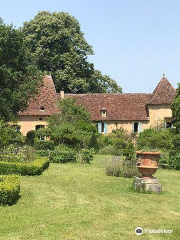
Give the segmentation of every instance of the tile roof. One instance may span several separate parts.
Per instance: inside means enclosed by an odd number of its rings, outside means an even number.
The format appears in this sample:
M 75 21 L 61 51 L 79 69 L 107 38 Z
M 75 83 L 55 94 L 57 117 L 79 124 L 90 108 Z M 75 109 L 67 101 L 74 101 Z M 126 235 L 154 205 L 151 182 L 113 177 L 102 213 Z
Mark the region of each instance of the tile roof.
M 20 116 L 24 115 L 28 115 L 49 116 L 55 113 L 59 112 L 57 105 L 56 106 L 58 99 L 57 94 L 55 88 L 52 77 L 48 75 L 45 75 L 43 78 L 43 85 L 39 90 L 39 92 L 35 98 L 30 100 L 28 108 L 24 111 L 19 113 Z
M 152 94 L 121 94 L 110 93 L 106 94 L 65 94 L 65 97 L 76 98 L 77 100 L 77 104 L 79 104 L 83 105 L 87 108 L 91 115 L 91 119 L 94 121 L 103 120 L 137 120 L 135 121 L 142 120 L 148 120 L 146 109 L 146 103 L 150 101 Z M 106 117 L 102 117 L 101 111 L 103 110 L 107 110 L 107 115 Z
M 155 89 L 153 93 L 152 99 L 150 100 L 148 104 L 159 105 L 163 105 L 163 104 L 167 105 L 171 104 L 175 96 L 176 92 L 176 91 L 166 78 L 163 75 L 163 77 Z
M 130 121 L 139 121 L 148 120 L 147 109 L 147 105 L 162 104 L 169 105 L 174 98 L 175 94 L 175 90 L 169 82 L 164 76 L 152 94 L 137 93 L 127 94 L 109 93 L 105 93 L 71 94 L 62 94 L 66 98 L 68 97 L 77 99 L 77 103 L 85 106 L 90 113 L 92 121 L 99 121 L 103 120 L 110 121 L 117 121 L 121 120 Z M 31 99 L 28 108 L 24 111 L 19 113 L 19 115 L 26 115 L 45 116 L 49 116 L 60 111 L 57 106 L 57 101 L 61 99 L 60 94 L 56 93 L 55 87 L 51 76 L 46 75 L 43 79 L 43 87 L 39 88 L 39 92 L 35 99 Z M 106 110 L 107 112 L 106 117 L 103 117 L 101 111 Z

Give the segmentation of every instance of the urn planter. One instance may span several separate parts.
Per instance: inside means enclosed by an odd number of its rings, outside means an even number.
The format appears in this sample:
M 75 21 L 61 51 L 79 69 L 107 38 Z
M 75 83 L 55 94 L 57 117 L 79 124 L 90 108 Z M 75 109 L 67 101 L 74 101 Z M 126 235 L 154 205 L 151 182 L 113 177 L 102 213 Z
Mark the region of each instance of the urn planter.
M 159 160 L 161 153 L 159 152 L 148 152 L 138 151 L 136 152 L 137 156 L 137 167 L 139 171 L 142 175 L 142 178 L 150 178 L 154 177 L 151 175 L 155 174 L 158 168 L 159 164 Z
M 158 168 L 159 163 L 159 159 L 161 154 L 160 152 L 144 152 L 138 151 L 136 152 L 137 156 L 137 167 L 139 171 L 142 175 L 141 177 L 135 177 L 134 183 L 134 187 L 136 191 L 143 192 L 150 192 L 161 193 L 162 191 L 162 186 L 159 182 L 158 179 L 153 177 L 153 174 L 155 174 Z

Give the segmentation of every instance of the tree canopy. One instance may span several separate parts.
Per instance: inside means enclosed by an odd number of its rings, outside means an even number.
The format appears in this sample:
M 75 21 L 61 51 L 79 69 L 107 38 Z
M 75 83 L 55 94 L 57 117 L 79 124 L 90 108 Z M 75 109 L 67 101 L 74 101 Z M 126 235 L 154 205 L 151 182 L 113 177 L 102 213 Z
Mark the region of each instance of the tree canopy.
M 52 115 L 49 119 L 49 127 L 51 131 L 52 138 L 56 144 L 66 144 L 71 146 L 82 147 L 87 147 L 89 144 L 92 137 L 92 136 L 97 134 L 97 130 L 94 124 L 91 123 L 90 119 L 90 115 L 84 107 L 76 104 L 76 100 L 67 98 L 60 101 L 59 105 L 61 112 L 62 113 Z
M 174 120 L 173 123 L 176 128 L 175 129 L 176 133 L 180 134 L 180 84 L 179 84 L 177 89 L 176 91 L 176 95 L 171 105 L 172 112 L 172 116 Z
M 11 25 L 5 25 L 0 18 L 0 104 L 0 119 L 7 121 L 13 120 L 16 116 L 19 111 L 23 110 L 27 107 L 27 103 L 30 98 L 37 92 L 38 81 L 40 77 L 38 70 L 32 63 L 29 58 L 29 55 L 24 43 L 23 33 L 21 31 L 17 30 Z
M 66 92 L 76 93 L 97 92 L 121 92 L 122 90 L 113 79 L 108 76 L 104 75 L 99 71 L 94 69 L 94 65 L 88 62 L 88 55 L 93 54 L 92 48 L 85 39 L 78 21 L 72 16 L 64 12 L 56 12 L 52 13 L 43 11 L 37 14 L 31 21 L 24 23 L 22 30 L 25 35 L 26 46 L 30 50 L 33 60 L 41 71 L 45 71 L 50 72 L 54 80 L 57 91 L 63 90 Z

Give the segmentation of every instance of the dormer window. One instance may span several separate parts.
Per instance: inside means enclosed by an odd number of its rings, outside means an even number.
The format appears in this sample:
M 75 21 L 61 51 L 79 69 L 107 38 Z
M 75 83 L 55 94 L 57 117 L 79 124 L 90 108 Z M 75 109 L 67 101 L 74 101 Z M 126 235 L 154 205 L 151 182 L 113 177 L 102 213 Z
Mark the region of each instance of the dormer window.
M 41 111 L 44 111 L 45 109 L 42 105 L 40 108 Z
M 101 115 L 102 117 L 106 117 L 107 115 L 107 111 L 105 110 L 101 110 Z

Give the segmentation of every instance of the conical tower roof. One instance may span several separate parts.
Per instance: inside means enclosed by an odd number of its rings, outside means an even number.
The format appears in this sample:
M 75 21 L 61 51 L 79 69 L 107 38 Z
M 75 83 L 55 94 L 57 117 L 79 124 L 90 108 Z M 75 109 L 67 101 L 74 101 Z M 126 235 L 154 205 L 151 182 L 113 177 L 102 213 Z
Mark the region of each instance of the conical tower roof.
M 174 88 L 163 74 L 163 76 L 159 83 L 155 89 L 153 93 L 153 95 L 149 103 L 147 104 L 158 105 L 170 105 L 173 100 L 175 96 L 176 92 L 176 90 Z
M 55 113 L 58 113 L 59 111 L 57 104 L 58 100 L 57 94 L 56 91 L 52 77 L 49 75 L 45 75 L 43 78 L 43 86 L 39 88 L 39 92 L 38 93 L 35 97 L 30 100 L 27 109 L 24 111 L 19 113 L 19 115 L 32 115 L 37 116 L 35 115 L 42 116 L 49 116 Z

